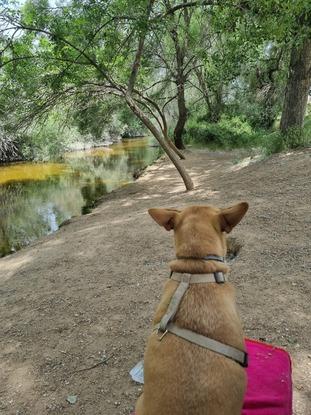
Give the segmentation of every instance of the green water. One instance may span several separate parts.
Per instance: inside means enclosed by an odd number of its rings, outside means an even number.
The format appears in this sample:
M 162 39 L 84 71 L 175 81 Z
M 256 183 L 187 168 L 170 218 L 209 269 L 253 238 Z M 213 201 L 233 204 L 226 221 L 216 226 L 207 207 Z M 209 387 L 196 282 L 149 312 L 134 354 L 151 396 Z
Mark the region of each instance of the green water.
M 155 160 L 159 153 L 159 149 L 151 146 L 149 138 L 126 140 L 108 147 L 70 153 L 66 154 L 64 163 L 14 163 L 0 166 L 0 257 L 12 253 L 40 237 L 51 233 L 57 230 L 60 224 L 69 218 L 89 212 L 99 197 L 133 181 L 133 174 Z

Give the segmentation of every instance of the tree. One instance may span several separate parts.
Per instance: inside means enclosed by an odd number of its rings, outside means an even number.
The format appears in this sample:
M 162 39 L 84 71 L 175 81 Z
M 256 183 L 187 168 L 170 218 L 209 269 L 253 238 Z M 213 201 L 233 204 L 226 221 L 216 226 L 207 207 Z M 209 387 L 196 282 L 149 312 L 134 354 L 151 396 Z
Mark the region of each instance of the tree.
M 288 69 L 288 75 L 280 126 L 281 132 L 285 133 L 291 128 L 302 129 L 310 83 L 311 39 L 311 5 L 309 0 L 302 0 L 295 2 L 289 0 L 285 0 L 281 2 L 276 2 L 272 0 L 268 0 L 264 2 L 257 1 L 253 2 L 249 1 L 244 1 L 240 3 L 241 7 L 249 14 L 253 16 L 262 36 L 267 40 L 276 41 L 290 47 L 291 52 Z
M 282 114 L 281 128 L 283 132 L 291 126 L 302 128 L 310 82 L 310 35 L 311 27 L 310 23 L 311 13 L 310 1 L 304 0 L 297 2 L 286 0 L 279 2 L 272 0 L 261 1 L 247 0 L 242 0 L 220 7 L 214 6 L 210 14 L 210 18 L 206 18 L 207 25 L 202 31 L 207 32 L 208 47 L 198 56 L 203 65 L 196 70 L 198 86 L 206 102 L 210 121 L 218 121 L 224 108 L 224 101 L 226 87 L 234 83 L 238 85 L 247 83 L 248 92 L 244 86 L 244 99 L 249 94 L 250 100 L 257 101 L 259 113 L 257 119 L 261 119 L 258 126 L 268 128 L 272 126 L 278 114 L 280 102 L 284 98 L 279 86 L 283 86 L 283 73 L 288 69 L 288 78 Z M 292 47 L 290 60 L 286 51 Z M 201 38 L 199 44 L 205 44 Z
M 191 179 L 178 159 L 178 151 L 168 139 L 166 118 L 164 113 L 156 102 L 144 92 L 152 70 L 148 66 L 148 57 L 142 71 L 140 71 L 146 42 L 153 42 L 151 28 L 159 19 L 158 9 L 154 5 L 154 1 L 136 0 L 136 8 L 121 0 L 99 3 L 74 1 L 69 5 L 54 9 L 50 8 L 46 0 L 29 1 L 20 13 L 13 9 L 6 9 L 1 13 L 2 35 L 3 46 L 2 51 L 2 67 L 8 67 L 3 82 L 6 88 L 6 97 L 10 97 L 14 102 L 14 95 L 19 97 L 20 124 L 45 114 L 59 103 L 68 102 L 78 95 L 84 96 L 88 95 L 105 96 L 111 94 L 124 101 L 158 141 L 183 178 L 187 190 L 194 188 Z M 120 45 L 116 53 L 115 44 Z M 12 87 L 12 77 L 16 81 Z M 24 66 L 18 66 L 21 61 Z M 128 53 L 132 49 L 135 53 Z
M 184 132 L 184 128 L 187 120 L 188 112 L 185 95 L 185 87 L 190 74 L 193 69 L 192 64 L 194 60 L 194 55 L 189 49 L 190 38 L 189 34 L 191 19 L 191 11 L 184 7 L 177 15 L 172 15 L 170 19 L 168 32 L 172 41 L 175 53 L 173 54 L 175 63 L 174 65 L 167 64 L 167 59 L 163 59 L 167 66 L 167 70 L 171 72 L 172 79 L 176 86 L 177 92 L 178 119 L 174 131 L 174 141 L 177 148 L 181 149 L 185 149 L 182 137 Z M 168 12 L 172 7 L 171 2 L 167 0 L 165 2 L 167 10 Z M 188 4 L 187 0 L 184 4 Z
M 179 159 L 184 157 L 169 137 L 170 125 L 168 110 L 177 104 L 178 118 L 174 131 L 174 139 L 178 147 L 183 148 L 182 136 L 190 107 L 204 99 L 209 122 L 218 122 L 234 100 L 232 90 L 242 91 L 244 103 L 255 102 L 264 127 L 270 128 L 277 114 L 283 70 L 288 58 L 286 48 L 293 43 L 291 74 L 301 68 L 299 62 L 307 62 L 309 55 L 306 39 L 310 39 L 309 30 L 310 2 L 306 0 L 277 2 L 273 0 L 235 0 L 231 2 L 216 0 L 165 0 L 158 2 L 151 0 L 82 0 L 72 0 L 64 5 L 51 7 L 48 0 L 28 0 L 19 11 L 13 1 L 6 1 L 0 16 L 0 88 L 0 116 L 6 131 L 11 132 L 42 119 L 58 106 L 80 112 L 76 118 L 80 129 L 100 136 L 102 130 L 97 123 L 89 123 L 90 110 L 96 112 L 94 119 L 106 113 L 108 99 L 113 95 L 113 112 L 127 106 L 158 141 L 183 178 L 188 190 L 194 185 Z M 290 120 L 289 108 L 293 105 L 297 113 L 304 114 L 307 80 L 302 88 L 297 84 L 297 73 L 288 84 L 281 126 Z M 276 48 L 265 60 L 262 56 L 269 44 Z M 291 92 L 302 90 L 296 104 Z M 307 67 L 303 77 L 309 76 Z
M 281 132 L 286 134 L 291 128 L 302 129 L 306 110 L 308 95 L 311 83 L 311 38 L 307 38 L 302 41 L 300 45 L 293 45 L 291 52 L 288 78 L 280 126 Z
M 19 158 L 18 157 L 18 151 L 15 143 L 13 138 L 11 136 L 7 136 L 0 126 L 0 163 Z

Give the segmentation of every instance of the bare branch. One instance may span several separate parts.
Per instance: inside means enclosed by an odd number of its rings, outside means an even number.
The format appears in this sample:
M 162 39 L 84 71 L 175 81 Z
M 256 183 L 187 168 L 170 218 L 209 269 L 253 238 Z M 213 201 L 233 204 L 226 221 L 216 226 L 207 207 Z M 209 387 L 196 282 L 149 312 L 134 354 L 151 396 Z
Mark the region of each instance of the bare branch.
M 162 18 L 164 18 L 175 13 L 179 10 L 191 7 L 202 6 L 212 6 L 220 4 L 216 1 L 210 0 L 199 0 L 197 1 L 187 2 L 179 4 L 170 8 L 163 14 L 159 14 L 153 19 L 156 20 Z
M 196 59 L 196 56 L 194 55 L 192 55 L 189 59 L 187 63 L 184 65 L 183 69 L 186 70 L 186 69 L 190 64 L 192 61 Z
M 164 112 L 166 106 L 175 99 L 177 98 L 178 94 L 176 94 L 170 98 L 166 101 L 162 107 L 162 111 Z
M 14 33 L 10 36 L 10 38 L 5 46 L 0 52 L 0 57 L 1 59 L 1 55 L 10 47 L 12 47 L 12 43 L 14 38 L 16 34 L 19 30 L 20 29 L 15 29 Z
M 199 65 L 196 65 L 190 68 L 184 75 L 185 79 L 187 79 L 187 78 L 190 73 L 198 68 L 202 67 L 203 65 L 201 64 L 197 64 Z
M 151 89 L 157 85 L 165 82 L 169 82 L 170 80 L 166 78 L 164 79 L 162 79 L 153 83 L 153 84 L 143 90 L 142 92 L 145 92 Z

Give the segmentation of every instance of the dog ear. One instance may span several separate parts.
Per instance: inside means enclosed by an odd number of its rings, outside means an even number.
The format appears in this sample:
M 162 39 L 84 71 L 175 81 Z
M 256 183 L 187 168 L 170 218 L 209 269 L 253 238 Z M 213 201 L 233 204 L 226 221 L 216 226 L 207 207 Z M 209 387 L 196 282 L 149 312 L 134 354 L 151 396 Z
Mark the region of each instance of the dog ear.
M 239 223 L 247 211 L 249 206 L 247 202 L 242 202 L 229 208 L 221 209 L 220 218 L 221 229 L 227 233 L 230 233 L 233 228 L 234 227 Z
M 153 208 L 154 209 L 149 209 L 148 212 L 153 219 L 161 226 L 163 226 L 166 230 L 170 231 L 168 230 L 174 229 L 174 222 L 176 217 L 180 211 L 179 211 L 175 209 L 171 209 Z

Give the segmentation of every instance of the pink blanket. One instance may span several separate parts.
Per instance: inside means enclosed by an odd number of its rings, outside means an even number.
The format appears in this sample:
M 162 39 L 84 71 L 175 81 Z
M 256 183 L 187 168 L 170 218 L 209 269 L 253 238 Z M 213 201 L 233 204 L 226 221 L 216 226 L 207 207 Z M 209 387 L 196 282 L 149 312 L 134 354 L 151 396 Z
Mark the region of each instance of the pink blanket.
M 291 361 L 289 355 L 285 350 L 260 342 L 252 340 L 246 340 L 246 344 L 249 355 L 249 366 L 247 370 L 248 380 L 248 386 L 243 408 L 242 415 L 292 415 L 292 391 L 291 368 Z
M 248 385 L 243 408 L 242 415 L 292 415 L 292 391 L 291 368 L 291 361 L 289 355 L 285 350 L 257 341 L 246 339 L 246 344 L 249 357 L 249 366 L 247 369 L 248 381 Z

